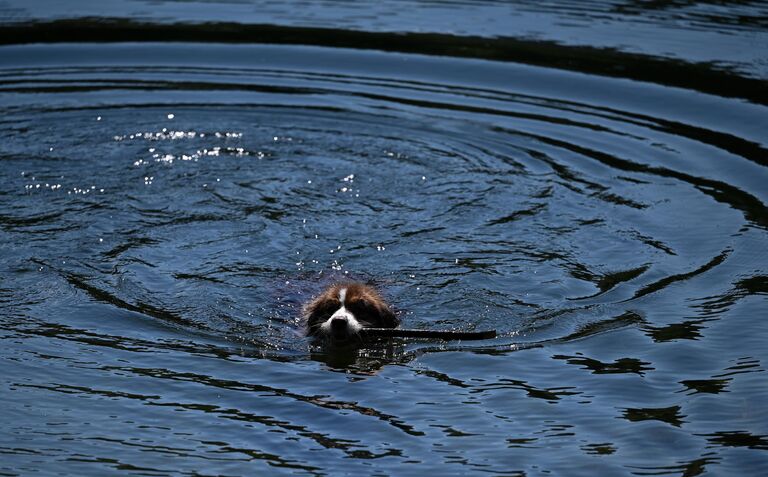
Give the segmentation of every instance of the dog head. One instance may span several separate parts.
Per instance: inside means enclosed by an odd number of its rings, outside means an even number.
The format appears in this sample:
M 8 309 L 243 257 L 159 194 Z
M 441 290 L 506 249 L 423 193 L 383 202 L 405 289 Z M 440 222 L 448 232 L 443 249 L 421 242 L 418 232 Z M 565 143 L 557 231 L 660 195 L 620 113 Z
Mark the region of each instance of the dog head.
M 358 283 L 334 284 L 305 306 L 304 311 L 308 335 L 327 343 L 341 346 L 358 342 L 358 333 L 363 328 L 395 328 L 399 323 L 395 315 L 375 290 L 369 286 Z

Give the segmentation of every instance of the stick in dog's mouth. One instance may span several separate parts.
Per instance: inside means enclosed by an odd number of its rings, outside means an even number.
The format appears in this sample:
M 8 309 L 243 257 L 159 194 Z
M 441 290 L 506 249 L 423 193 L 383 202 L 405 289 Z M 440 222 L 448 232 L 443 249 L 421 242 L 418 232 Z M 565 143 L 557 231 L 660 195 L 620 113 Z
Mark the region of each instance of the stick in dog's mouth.
M 398 329 L 399 319 L 374 288 L 364 284 L 351 282 L 333 285 L 307 304 L 303 309 L 308 335 L 323 343 L 335 346 L 347 346 L 361 343 L 364 339 L 395 337 L 452 340 L 480 340 L 496 338 L 496 330 L 474 332 L 407 329 Z
M 359 331 L 360 336 L 364 339 L 373 338 L 396 337 L 409 338 L 436 339 L 447 340 L 479 340 L 494 339 L 497 335 L 496 330 L 472 331 L 434 330 L 412 329 L 370 328 L 364 328 Z

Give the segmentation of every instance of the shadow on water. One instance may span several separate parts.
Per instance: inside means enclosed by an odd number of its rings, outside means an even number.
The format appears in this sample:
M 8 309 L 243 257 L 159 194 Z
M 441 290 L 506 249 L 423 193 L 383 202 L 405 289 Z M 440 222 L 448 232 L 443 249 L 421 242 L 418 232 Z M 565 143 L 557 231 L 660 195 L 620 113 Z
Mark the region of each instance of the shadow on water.
M 707 64 L 699 64 L 628 53 L 606 48 L 564 46 L 554 42 L 525 40 L 517 38 L 494 38 L 406 32 L 396 34 L 323 28 L 233 23 L 172 24 L 144 23 L 128 19 L 98 17 L 33 22 L 19 25 L 11 24 L 0 27 L 0 44 L 76 42 L 123 42 L 127 41 L 164 42 L 247 43 L 323 46 L 341 48 L 357 48 L 395 52 L 475 58 L 516 62 L 654 82 L 726 96 L 739 97 L 763 104 L 768 103 L 768 97 L 762 80 L 749 78 L 722 70 Z

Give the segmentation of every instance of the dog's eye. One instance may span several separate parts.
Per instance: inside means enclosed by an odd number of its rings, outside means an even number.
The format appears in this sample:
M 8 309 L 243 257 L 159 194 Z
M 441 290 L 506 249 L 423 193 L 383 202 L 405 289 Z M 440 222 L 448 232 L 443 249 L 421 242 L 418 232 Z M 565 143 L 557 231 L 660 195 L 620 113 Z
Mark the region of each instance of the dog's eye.
M 347 305 L 347 307 L 355 316 L 358 321 L 367 323 L 371 325 L 376 326 L 379 317 L 379 313 L 376 307 L 369 301 L 362 299 L 357 299 Z
M 328 300 L 318 304 L 318 305 L 315 309 L 313 314 L 322 317 L 326 317 L 332 315 L 336 310 L 340 308 L 341 304 L 339 301 Z
M 363 299 L 357 299 L 352 301 L 347 304 L 347 308 L 351 310 L 354 313 L 361 313 L 371 308 L 369 303 Z

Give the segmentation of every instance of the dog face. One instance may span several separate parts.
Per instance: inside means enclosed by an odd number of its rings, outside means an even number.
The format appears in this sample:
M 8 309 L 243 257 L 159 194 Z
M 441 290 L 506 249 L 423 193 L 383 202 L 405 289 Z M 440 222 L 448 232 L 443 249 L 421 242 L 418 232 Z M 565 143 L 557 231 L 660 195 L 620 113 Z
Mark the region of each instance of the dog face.
M 399 324 L 398 319 L 374 289 L 366 285 L 355 283 L 333 285 L 305 306 L 304 312 L 307 328 L 307 334 L 325 342 L 336 345 L 358 342 L 358 334 L 361 329 L 366 327 L 379 328 L 394 328 Z

